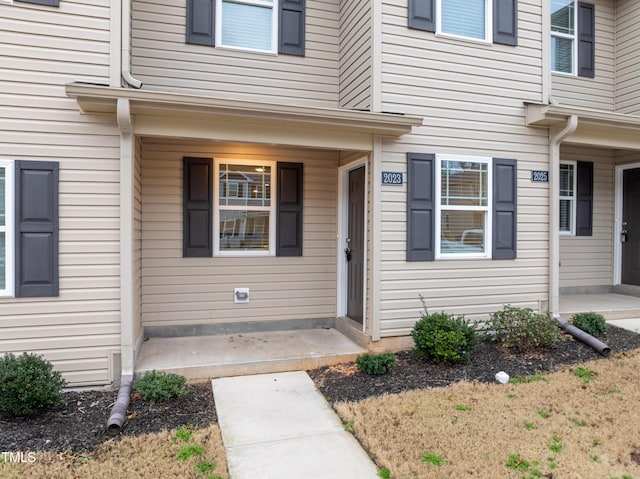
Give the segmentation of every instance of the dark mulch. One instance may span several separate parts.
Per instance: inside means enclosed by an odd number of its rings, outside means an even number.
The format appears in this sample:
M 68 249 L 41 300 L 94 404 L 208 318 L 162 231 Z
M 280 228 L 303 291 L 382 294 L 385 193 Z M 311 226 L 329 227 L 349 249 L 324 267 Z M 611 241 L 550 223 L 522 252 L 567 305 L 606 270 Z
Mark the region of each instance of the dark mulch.
M 64 402 L 51 412 L 31 418 L 0 419 L 0 451 L 67 451 L 78 452 L 92 449 L 110 437 L 106 430 L 107 423 L 117 396 L 117 391 L 83 391 L 64 393 Z M 186 386 L 187 395 L 169 402 L 152 404 L 142 399 L 134 392 L 127 413 L 127 419 L 120 437 L 133 436 L 175 428 L 189 424 L 197 428 L 206 426 L 217 421 L 211 386 L 209 382 L 200 384 L 190 384 Z
M 368 397 L 426 387 L 442 387 L 461 380 L 492 382 L 496 372 L 503 370 L 512 377 L 523 376 L 550 371 L 560 366 L 603 357 L 591 348 L 568 337 L 552 348 L 533 354 L 510 354 L 500 351 L 485 341 L 479 342 L 468 364 L 458 365 L 436 365 L 415 357 L 409 350 L 397 353 L 398 366 L 386 375 L 371 376 L 358 372 L 353 363 L 308 371 L 311 377 L 322 394 L 330 401 L 357 401 Z M 92 449 L 109 437 L 106 432 L 106 424 L 117 395 L 114 391 L 65 392 L 65 402 L 51 412 L 32 418 L 0 419 L 0 451 L 37 451 L 41 450 L 78 452 Z M 187 424 L 197 427 L 204 427 L 217 421 L 210 383 L 188 385 L 187 396 L 167 403 L 150 404 L 134 394 L 128 410 L 128 419 L 120 437 L 131 436 L 175 428 Z M 614 353 L 640 348 L 640 335 L 611 326 L 602 340 L 609 345 Z

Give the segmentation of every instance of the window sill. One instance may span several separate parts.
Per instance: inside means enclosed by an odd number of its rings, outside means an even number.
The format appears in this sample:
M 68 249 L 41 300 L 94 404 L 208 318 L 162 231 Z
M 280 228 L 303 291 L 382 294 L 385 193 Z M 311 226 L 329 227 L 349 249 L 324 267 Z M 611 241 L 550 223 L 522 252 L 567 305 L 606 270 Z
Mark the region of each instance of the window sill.
M 480 39 L 469 37 L 461 36 L 453 34 L 438 32 L 434 35 L 438 38 L 447 39 L 458 41 L 467 42 L 472 44 L 488 46 L 492 46 L 493 45 L 492 41 L 485 39 Z

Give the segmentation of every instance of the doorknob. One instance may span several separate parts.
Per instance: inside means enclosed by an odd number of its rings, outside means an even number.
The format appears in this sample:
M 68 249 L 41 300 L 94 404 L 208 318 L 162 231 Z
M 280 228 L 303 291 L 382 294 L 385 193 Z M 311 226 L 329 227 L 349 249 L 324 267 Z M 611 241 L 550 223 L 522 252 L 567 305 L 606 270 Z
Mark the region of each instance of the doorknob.
M 346 256 L 346 260 L 349 261 L 351 260 L 351 246 L 350 248 L 351 242 L 351 238 L 346 238 L 347 246 L 344 251 Z

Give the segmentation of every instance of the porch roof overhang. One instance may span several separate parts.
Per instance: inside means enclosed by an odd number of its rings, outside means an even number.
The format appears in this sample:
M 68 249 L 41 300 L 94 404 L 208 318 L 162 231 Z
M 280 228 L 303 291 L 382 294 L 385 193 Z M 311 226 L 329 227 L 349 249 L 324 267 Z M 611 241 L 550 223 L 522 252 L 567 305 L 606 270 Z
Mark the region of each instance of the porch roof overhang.
M 564 127 L 571 116 L 576 116 L 578 120 L 578 126 L 575 131 L 565 138 L 564 142 L 577 144 L 624 149 L 640 149 L 640 116 L 605 111 L 601 110 L 545 104 L 526 104 L 526 126 L 555 128 L 560 129 Z
M 128 100 L 133 121 L 132 127 L 134 135 L 217 140 L 290 145 L 348 150 L 371 151 L 375 135 L 397 137 L 410 132 L 413 127 L 422 125 L 423 117 L 391 113 L 379 113 L 333 108 L 311 107 L 272 103 L 224 99 L 186 94 L 119 88 L 91 84 L 72 83 L 65 85 L 67 97 L 76 99 L 81 111 L 86 114 L 116 114 L 118 100 Z

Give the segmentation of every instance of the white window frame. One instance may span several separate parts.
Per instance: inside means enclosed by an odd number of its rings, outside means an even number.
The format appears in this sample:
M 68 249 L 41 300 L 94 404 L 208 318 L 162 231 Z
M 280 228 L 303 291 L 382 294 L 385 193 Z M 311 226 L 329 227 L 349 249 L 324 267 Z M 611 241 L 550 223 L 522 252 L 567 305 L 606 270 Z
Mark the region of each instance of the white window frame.
M 566 161 L 564 160 L 559 162 L 560 165 L 570 165 L 573 169 L 573 173 L 572 196 L 559 196 L 558 210 L 560 213 L 560 200 L 570 200 L 571 212 L 570 231 L 564 231 L 560 230 L 560 224 L 558 224 L 559 234 L 563 236 L 575 236 L 576 228 L 577 188 L 577 161 Z M 560 169 L 557 174 L 560 175 Z
M 488 43 L 492 43 L 493 35 L 493 0 L 485 0 L 485 37 L 484 39 L 456 34 L 442 31 L 442 0 L 437 0 L 436 9 L 436 35 L 477 42 Z
M 276 252 L 276 191 L 276 167 L 277 165 L 275 161 L 263 161 L 229 158 L 216 158 L 214 162 L 214 193 L 213 198 L 214 220 L 213 224 L 214 256 L 275 256 Z M 220 169 L 220 164 L 245 165 L 258 167 L 262 167 L 266 166 L 270 168 L 270 206 L 254 206 L 245 209 L 252 211 L 269 211 L 269 250 L 224 250 L 220 248 L 220 211 L 225 210 L 240 210 L 239 206 L 220 206 L 220 189 L 219 185 Z
M 554 51 L 552 47 L 552 41 L 549 43 L 550 52 L 551 72 L 555 74 L 570 76 L 577 76 L 578 64 L 577 38 L 578 38 L 578 0 L 572 0 L 574 4 L 574 12 L 573 19 L 574 31 L 573 35 L 560 32 L 555 32 L 552 30 L 551 17 L 549 19 L 549 25 L 551 36 L 551 41 L 553 37 L 567 39 L 572 41 L 572 57 L 571 72 L 566 72 L 555 70 L 553 69 Z
M 279 0 L 216 0 L 215 31 L 215 44 L 217 48 L 260 53 L 277 54 L 278 50 L 278 14 L 279 10 L 278 5 Z M 269 8 L 272 8 L 271 27 L 271 49 L 267 50 L 236 46 L 223 44 L 222 38 L 223 28 L 223 2 L 230 3 L 235 3 L 245 5 Z
M 0 0 L 0 4 L 7 4 L 9 5 L 13 4 L 13 0 Z
M 14 227 L 15 195 L 14 197 L 15 165 L 13 160 L 0 160 L 0 168 L 5 169 L 5 225 L 0 227 L 0 231 L 5 233 L 5 284 L 5 288 L 0 290 L 0 297 L 14 297 L 15 278 L 14 273 L 15 265 L 14 260 L 15 256 L 14 235 Z
M 436 208 L 435 221 L 435 259 L 464 259 L 477 258 L 490 259 L 492 254 L 492 236 L 493 168 L 493 159 L 489 157 L 461 156 L 454 155 L 436 155 L 436 176 L 435 180 L 436 200 L 435 204 Z M 471 162 L 487 164 L 487 202 L 486 206 L 480 206 L 442 205 L 442 163 L 446 161 Z M 465 253 L 445 253 L 441 251 L 442 231 L 441 217 L 443 210 L 454 211 L 485 211 L 484 252 L 480 253 L 475 252 Z

